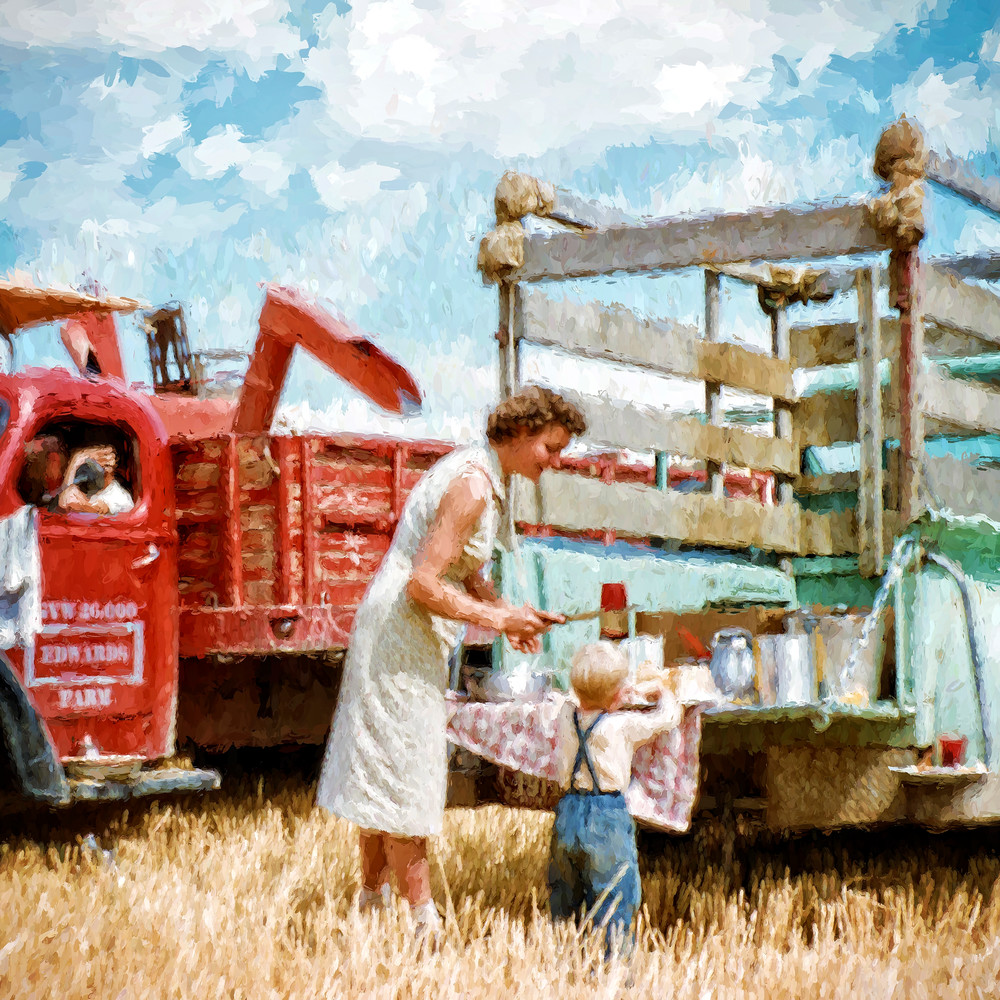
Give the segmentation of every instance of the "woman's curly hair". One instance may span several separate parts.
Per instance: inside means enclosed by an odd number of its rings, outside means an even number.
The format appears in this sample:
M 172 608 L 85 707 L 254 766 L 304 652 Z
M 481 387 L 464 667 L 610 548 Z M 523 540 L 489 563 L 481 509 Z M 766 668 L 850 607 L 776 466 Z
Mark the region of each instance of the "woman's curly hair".
M 583 434 L 586 429 L 585 417 L 577 407 L 550 389 L 535 385 L 526 387 L 498 405 L 489 416 L 487 423 L 487 437 L 492 442 L 499 442 L 515 437 L 524 429 L 530 434 L 539 432 L 551 425 L 562 426 L 571 437 Z

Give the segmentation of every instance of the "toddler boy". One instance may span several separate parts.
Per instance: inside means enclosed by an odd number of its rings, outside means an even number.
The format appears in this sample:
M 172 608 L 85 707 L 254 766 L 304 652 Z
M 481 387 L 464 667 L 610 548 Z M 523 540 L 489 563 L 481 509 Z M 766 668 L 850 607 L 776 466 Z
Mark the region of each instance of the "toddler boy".
M 565 710 L 572 713 L 572 726 L 562 748 L 564 759 L 564 786 L 569 788 L 557 805 L 551 842 L 549 870 L 550 910 L 553 918 L 564 919 L 579 915 L 582 905 L 595 928 L 603 928 L 609 954 L 612 934 L 630 947 L 634 939 L 633 922 L 641 901 L 635 827 L 622 795 L 631 778 L 631 762 L 636 747 L 677 726 L 681 720 L 681 706 L 654 682 L 628 688 L 628 657 L 621 648 L 607 641 L 582 646 L 573 658 L 570 680 L 576 703 Z M 620 710 L 626 698 L 638 695 L 658 704 L 651 710 Z

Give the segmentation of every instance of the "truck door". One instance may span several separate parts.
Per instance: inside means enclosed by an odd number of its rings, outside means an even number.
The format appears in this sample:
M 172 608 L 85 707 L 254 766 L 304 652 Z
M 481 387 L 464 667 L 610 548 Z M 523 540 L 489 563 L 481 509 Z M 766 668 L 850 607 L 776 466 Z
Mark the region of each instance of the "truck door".
M 32 649 L 25 652 L 24 680 L 62 758 L 120 756 L 153 760 L 173 753 L 177 676 L 177 545 L 167 447 L 151 416 L 137 405 L 127 419 L 108 420 L 97 406 L 88 415 L 85 398 L 72 412 L 48 418 L 28 445 L 50 449 L 40 467 L 50 478 L 39 504 L 39 537 L 42 585 L 42 629 Z M 108 447 L 114 450 L 114 468 L 98 476 L 92 455 L 106 455 Z M 57 470 L 77 467 L 73 488 L 66 489 Z

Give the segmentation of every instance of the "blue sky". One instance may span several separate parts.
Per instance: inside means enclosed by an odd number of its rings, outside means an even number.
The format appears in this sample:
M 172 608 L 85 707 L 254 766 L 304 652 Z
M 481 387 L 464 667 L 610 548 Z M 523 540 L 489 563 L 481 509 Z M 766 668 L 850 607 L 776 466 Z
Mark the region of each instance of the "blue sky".
M 427 398 L 424 416 L 405 426 L 384 419 L 308 359 L 297 358 L 284 398 L 287 413 L 340 428 L 377 426 L 451 437 L 467 436 L 495 391 L 495 294 L 480 283 L 474 265 L 477 240 L 491 226 L 493 186 L 504 169 L 514 167 L 608 203 L 655 216 L 856 195 L 872 190 L 871 155 L 881 127 L 902 112 L 917 116 L 934 142 L 996 173 L 1000 130 L 1000 17 L 993 2 L 682 0 L 678 2 L 423 0 L 324 3 L 320 0 L 224 0 L 217 2 L 106 0 L 4 1 L 0 15 L 0 273 L 18 269 L 40 283 L 73 285 L 92 275 L 113 293 L 186 304 L 195 348 L 250 346 L 263 282 L 279 280 L 326 299 L 414 370 Z M 1000 237 L 992 221 L 943 200 L 934 217 L 936 245 L 971 247 Z M 683 276 L 649 280 L 622 298 L 661 311 L 698 309 Z M 39 331 L 24 356 L 53 360 L 59 355 L 51 332 Z M 142 342 L 132 335 L 131 375 L 144 376 Z M 528 370 L 545 374 L 552 360 L 528 356 Z

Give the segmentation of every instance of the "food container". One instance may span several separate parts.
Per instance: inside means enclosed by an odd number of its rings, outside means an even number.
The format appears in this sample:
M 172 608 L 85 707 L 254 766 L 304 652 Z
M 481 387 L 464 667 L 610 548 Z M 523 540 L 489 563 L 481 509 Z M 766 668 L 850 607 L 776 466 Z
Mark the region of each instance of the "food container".
M 872 630 L 864 646 L 860 644 L 866 616 L 859 614 L 821 615 L 817 620 L 815 631 L 818 649 L 822 653 L 824 664 L 820 687 L 820 697 L 836 701 L 868 703 L 878 698 L 879 676 L 882 648 L 882 624 Z
M 711 646 L 712 650 L 710 665 L 711 676 L 715 684 L 725 697 L 732 701 L 750 701 L 754 699 L 755 687 L 754 683 L 755 671 L 751 633 L 743 628 L 726 628 L 717 632 L 713 638 Z
M 661 636 L 639 635 L 634 637 L 623 639 L 620 643 L 621 648 L 627 653 L 629 660 L 629 679 L 634 682 L 655 678 L 664 666 L 664 653 L 663 640 Z
M 779 706 L 807 705 L 818 701 L 818 696 L 815 663 L 811 647 L 811 637 L 804 632 L 797 634 L 765 635 L 756 637 L 755 646 L 757 663 L 756 680 L 758 695 L 762 705 Z

